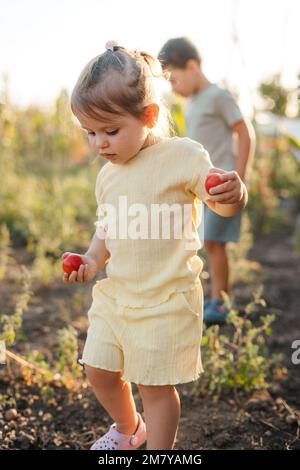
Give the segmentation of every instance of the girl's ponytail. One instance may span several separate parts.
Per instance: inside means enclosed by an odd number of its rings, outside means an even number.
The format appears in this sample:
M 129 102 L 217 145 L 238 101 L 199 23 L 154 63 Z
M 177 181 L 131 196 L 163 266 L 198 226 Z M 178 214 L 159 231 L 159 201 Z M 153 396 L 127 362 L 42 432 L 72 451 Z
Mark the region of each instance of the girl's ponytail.
M 83 70 L 74 88 L 71 98 L 71 107 L 74 114 L 78 110 L 88 116 L 101 120 L 104 112 L 116 114 L 128 113 L 138 118 L 144 118 L 145 107 L 153 103 L 158 104 L 160 110 L 157 124 L 149 132 L 156 136 L 170 135 L 172 118 L 169 111 L 163 99 L 160 85 L 165 75 L 160 62 L 157 58 L 144 51 L 130 50 L 121 46 L 115 41 L 108 41 L 105 46 L 105 52 L 97 56 L 88 63 Z

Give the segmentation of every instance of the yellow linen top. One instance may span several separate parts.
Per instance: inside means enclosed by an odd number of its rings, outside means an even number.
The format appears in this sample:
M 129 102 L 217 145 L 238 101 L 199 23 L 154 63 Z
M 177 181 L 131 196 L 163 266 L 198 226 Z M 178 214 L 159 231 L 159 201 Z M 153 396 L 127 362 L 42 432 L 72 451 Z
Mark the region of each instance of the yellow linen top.
M 106 163 L 101 169 L 97 178 L 95 191 L 98 207 L 98 228 L 105 230 L 106 238 L 105 242 L 110 258 L 106 267 L 107 278 L 97 281 L 97 288 L 116 300 L 117 304 L 132 307 L 150 307 L 166 301 L 173 292 L 190 290 L 200 283 L 199 275 L 204 265 L 196 253 L 201 246 L 197 230 L 200 222 L 201 210 L 201 201 L 206 200 L 205 179 L 209 170 L 213 167 L 208 153 L 201 144 L 188 138 L 169 137 L 139 151 L 137 155 L 124 164 Z M 110 232 L 108 220 L 114 220 L 108 217 L 107 204 L 115 208 L 117 224 L 115 232 Z M 179 237 L 174 228 L 174 222 L 183 227 L 190 222 L 191 231 L 187 235 Z M 167 207 L 159 219 L 151 216 L 153 208 Z M 167 218 L 170 222 L 170 230 L 163 233 L 163 220 L 168 229 Z M 167 210 L 175 204 L 177 211 Z M 179 216 L 180 208 L 182 215 L 182 224 Z M 148 222 L 145 226 L 145 216 Z

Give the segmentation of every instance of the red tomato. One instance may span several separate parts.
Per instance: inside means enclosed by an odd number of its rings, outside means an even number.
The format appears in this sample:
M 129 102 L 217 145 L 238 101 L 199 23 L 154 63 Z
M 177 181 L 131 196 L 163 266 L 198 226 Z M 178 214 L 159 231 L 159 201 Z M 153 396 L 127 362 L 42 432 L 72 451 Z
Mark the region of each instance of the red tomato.
M 67 273 L 71 273 L 73 271 L 78 271 L 79 268 L 81 264 L 85 264 L 84 263 L 81 257 L 81 256 L 71 254 L 64 258 L 62 268 L 63 266 L 63 271 Z
M 208 194 L 209 192 L 209 190 L 214 187 L 223 183 L 223 180 L 219 177 L 221 176 L 214 174 L 216 175 L 211 175 L 207 177 L 205 183 L 205 187 Z

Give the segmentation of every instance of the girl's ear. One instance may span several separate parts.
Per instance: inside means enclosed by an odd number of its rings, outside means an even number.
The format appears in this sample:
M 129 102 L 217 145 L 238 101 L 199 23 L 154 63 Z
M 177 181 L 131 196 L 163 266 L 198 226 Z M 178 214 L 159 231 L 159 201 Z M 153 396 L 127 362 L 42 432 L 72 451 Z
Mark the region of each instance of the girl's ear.
M 153 128 L 156 124 L 158 119 L 159 111 L 159 106 L 155 103 L 151 103 L 153 104 L 148 105 L 145 110 L 145 118 L 146 126 L 149 128 Z

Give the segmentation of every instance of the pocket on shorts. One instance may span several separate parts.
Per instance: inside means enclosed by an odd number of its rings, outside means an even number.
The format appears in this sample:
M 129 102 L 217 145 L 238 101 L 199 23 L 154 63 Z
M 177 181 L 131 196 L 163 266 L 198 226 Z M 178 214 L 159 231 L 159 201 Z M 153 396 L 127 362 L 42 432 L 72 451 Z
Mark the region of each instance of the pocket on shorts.
M 183 307 L 185 307 L 191 313 L 197 316 L 201 316 L 202 315 L 203 295 L 202 288 L 203 287 L 199 286 L 194 289 L 187 291 L 178 293 L 182 302 Z

